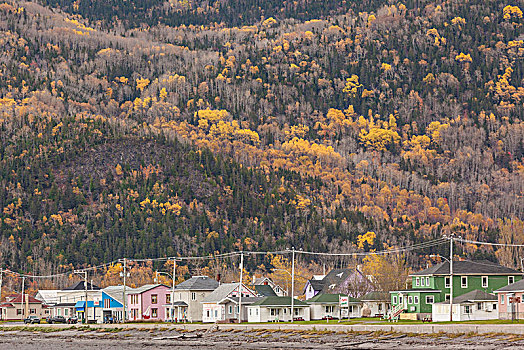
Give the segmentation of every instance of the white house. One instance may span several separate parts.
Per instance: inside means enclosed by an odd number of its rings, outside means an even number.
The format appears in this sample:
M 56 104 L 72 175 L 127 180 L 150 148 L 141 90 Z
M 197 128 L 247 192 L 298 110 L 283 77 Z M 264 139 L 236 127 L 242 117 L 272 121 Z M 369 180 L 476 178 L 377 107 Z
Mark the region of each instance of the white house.
M 202 316 L 202 322 L 206 323 L 211 322 L 221 322 L 237 320 L 239 310 L 238 305 L 232 305 L 234 304 L 238 304 L 239 291 L 240 287 L 239 283 L 226 283 L 221 285 L 208 295 L 202 300 L 202 307 L 203 311 Z M 256 297 L 255 293 L 244 285 L 242 284 L 241 292 L 244 305 L 253 301 L 252 298 Z M 244 308 L 243 309 L 242 320 L 247 319 Z
M 287 322 L 291 321 L 291 297 L 276 297 L 266 297 L 252 304 L 247 306 L 248 322 L 281 322 L 279 321 Z M 299 320 L 310 321 L 310 309 L 308 304 L 300 300 L 294 299 L 294 320 Z
M 391 299 L 389 294 L 385 292 L 374 291 L 367 294 L 360 298 L 359 300 L 363 303 L 362 308 L 362 316 L 369 317 L 381 317 L 385 315 L 390 311 L 391 307 Z
M 497 306 L 497 297 L 491 294 L 478 290 L 474 290 L 458 297 L 453 298 L 453 321 L 485 320 L 496 319 L 500 318 Z M 450 313 L 450 305 L 448 301 L 432 304 L 432 321 L 449 321 Z
M 361 311 L 361 302 L 351 297 L 348 297 L 348 303 L 347 307 L 340 308 L 340 297 L 346 295 L 338 294 L 317 294 L 317 295 L 306 301 L 310 307 L 310 319 L 313 320 L 348 318 L 360 317 Z

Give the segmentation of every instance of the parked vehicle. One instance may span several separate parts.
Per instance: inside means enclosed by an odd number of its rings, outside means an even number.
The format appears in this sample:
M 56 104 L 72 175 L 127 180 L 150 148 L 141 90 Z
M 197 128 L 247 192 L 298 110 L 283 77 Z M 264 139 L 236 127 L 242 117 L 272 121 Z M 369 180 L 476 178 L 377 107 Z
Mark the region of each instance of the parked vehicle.
M 48 320 L 46 319 L 49 324 L 58 323 L 67 323 L 67 321 L 64 316 L 55 316 L 48 319 Z
M 78 317 L 74 316 L 70 317 L 67 319 L 67 323 L 70 324 L 75 324 L 79 322 L 79 321 Z
M 27 324 L 33 324 L 37 323 L 40 324 L 40 318 L 36 316 L 32 315 L 24 319 L 24 323 Z

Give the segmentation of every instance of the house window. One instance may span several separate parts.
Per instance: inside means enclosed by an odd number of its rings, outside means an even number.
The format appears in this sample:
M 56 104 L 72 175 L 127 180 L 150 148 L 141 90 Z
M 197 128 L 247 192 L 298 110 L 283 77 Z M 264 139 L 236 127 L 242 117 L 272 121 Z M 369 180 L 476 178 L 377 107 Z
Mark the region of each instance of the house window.
M 258 316 L 259 312 L 258 308 L 256 309 L 255 310 L 256 316 Z
M 218 316 L 218 310 L 215 309 L 214 312 L 214 314 L 215 320 Z
M 104 308 L 110 308 L 110 299 L 104 299 Z
M 477 303 L 477 310 L 482 310 L 482 303 Z
M 426 277 L 426 286 L 430 287 L 428 286 L 430 286 L 430 281 L 429 277 Z
M 424 286 L 424 277 L 422 277 L 421 280 L 421 286 Z
M 279 314 L 279 309 L 277 309 L 271 308 L 270 311 L 270 315 L 273 316 L 278 316 Z
M 207 310 L 206 314 L 208 319 L 210 316 L 210 310 Z
M 298 308 L 294 308 L 294 314 L 295 316 L 299 316 L 300 314 L 300 309 Z
M 419 303 L 419 297 L 418 296 L 414 296 L 414 304 L 418 305 Z
M 508 276 L 508 284 L 513 284 L 514 282 L 514 276 Z
M 152 294 L 151 297 L 151 303 L 153 304 L 157 304 L 158 298 L 159 297 L 155 294 Z
M 171 294 L 166 294 L 166 303 L 171 303 Z
M 397 304 L 397 296 L 393 296 L 392 301 L 393 299 L 393 304 Z
M 445 294 L 445 301 L 449 302 L 450 298 L 450 294 Z
M 194 301 L 196 300 L 196 294 L 197 293 L 193 292 L 191 294 L 191 300 Z
M 413 300 L 412 296 L 408 296 L 408 304 L 413 304 Z
M 64 316 L 68 316 L 68 313 L 69 309 L 64 309 Z M 33 309 L 32 311 L 31 309 L 31 313 L 33 313 Z M 36 310 L 34 310 L 35 312 L 34 313 L 36 313 Z
M 450 288 L 451 284 L 450 277 L 448 276 L 446 277 L 445 278 L 445 288 Z
M 30 309 L 30 314 L 36 314 L 36 309 Z
M 333 313 L 334 309 L 334 306 L 325 306 L 325 313 Z
M 17 315 L 22 315 L 23 314 L 23 310 L 21 309 L 17 309 Z
M 399 304 L 403 304 L 403 296 L 399 296 Z
M 228 312 L 230 314 L 234 313 L 233 312 L 233 308 L 232 305 L 229 305 Z
M 57 316 L 60 316 L 61 314 L 61 309 L 57 309 Z
M 158 317 L 158 309 L 156 308 L 152 308 L 151 311 L 151 317 L 155 318 Z
M 496 310 L 497 309 L 497 305 L 495 302 L 493 305 L 493 310 Z
M 461 279 L 461 287 L 463 288 L 467 288 L 468 286 L 468 280 L 467 276 L 462 276 Z
M 249 316 L 252 316 L 252 310 L 250 307 L 249 312 Z M 231 313 L 231 312 L 230 311 L 230 313 Z
M 464 308 L 464 313 L 466 314 L 470 314 L 472 310 L 471 311 L 471 306 L 469 305 L 465 305 Z
M 378 306 L 378 310 L 379 312 L 382 311 L 382 303 L 379 303 Z
M 420 285 L 420 278 L 418 277 L 416 277 L 415 281 L 415 285 L 418 286 Z
M 502 306 L 505 302 L 505 295 L 503 294 L 501 294 L 500 298 Z
M 433 295 L 429 295 L 427 296 L 426 297 L 426 304 L 433 304 L 434 302 L 434 297 Z
M 488 286 L 488 276 L 482 276 L 482 286 L 483 288 L 487 288 Z

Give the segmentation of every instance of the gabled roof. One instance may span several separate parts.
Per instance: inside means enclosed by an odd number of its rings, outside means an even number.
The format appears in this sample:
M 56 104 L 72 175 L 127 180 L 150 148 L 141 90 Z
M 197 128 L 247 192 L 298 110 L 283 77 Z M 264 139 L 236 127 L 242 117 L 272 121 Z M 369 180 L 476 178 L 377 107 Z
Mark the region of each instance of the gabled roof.
M 340 296 L 346 296 L 348 295 L 340 294 L 329 294 L 320 293 L 305 301 L 308 303 L 333 304 L 338 304 Z M 359 302 L 356 298 L 349 297 L 349 302 L 352 303 L 357 303 Z
M 262 285 L 265 281 L 269 281 L 267 282 L 270 283 L 274 284 L 274 283 L 270 278 L 266 277 L 259 277 L 254 279 L 253 285 Z
M 453 261 L 453 274 L 456 275 L 522 275 L 522 272 L 485 260 L 481 261 L 475 261 L 465 260 L 463 261 Z M 411 276 L 440 275 L 449 275 L 450 271 L 448 261 L 442 263 L 421 271 L 411 274 Z
M 311 286 L 312 287 L 314 291 L 321 291 L 324 287 L 324 280 L 322 280 L 312 279 L 308 281 Z
M 495 295 L 479 290 L 474 290 L 457 297 L 453 297 L 453 304 L 472 303 L 486 301 L 497 301 L 497 297 Z M 440 302 L 439 304 L 449 304 L 449 300 L 444 302 Z
M 103 292 L 116 301 L 120 303 L 123 303 L 123 291 L 124 293 L 123 285 L 120 285 L 116 286 L 109 286 L 101 290 Z M 135 289 L 130 287 L 126 287 L 126 295 L 131 294 L 135 294 Z
M 163 286 L 167 288 L 168 287 L 162 284 L 147 284 L 140 287 L 134 288 L 130 291 L 128 292 L 126 287 L 126 294 L 140 294 L 148 291 L 152 289 L 156 288 L 160 286 Z
M 277 296 L 277 295 L 273 289 L 268 285 L 254 285 L 254 290 L 255 288 L 256 293 L 264 297 L 269 296 Z
M 329 294 L 337 291 L 348 279 L 353 273 L 361 273 L 357 270 L 345 268 L 341 269 L 333 269 L 321 280 L 323 284 L 322 293 Z
M 495 293 L 502 292 L 520 292 L 524 291 L 524 280 L 520 280 L 516 282 L 503 287 L 495 291 Z
M 16 294 L 9 296 L 9 300 L 8 301 L 6 300 L 7 303 L 18 304 L 22 303 L 22 302 L 26 303 L 37 304 L 42 304 L 42 301 L 39 300 L 29 295 L 24 293 L 25 295 L 23 299 L 22 301 L 22 298 L 22 294 Z
M 63 289 L 63 290 L 67 291 L 74 290 L 85 290 L 84 281 L 80 281 L 68 287 Z M 87 283 L 87 290 L 100 290 L 101 288 L 88 282 Z
M 368 293 L 360 298 L 361 301 L 385 301 L 390 302 L 390 297 L 388 293 L 386 292 L 377 291 L 373 291 L 373 292 Z
M 207 276 L 193 276 L 193 277 L 175 286 L 175 290 L 215 290 L 219 286 L 219 282 Z
M 274 296 L 270 297 L 266 297 L 250 305 L 253 306 L 261 306 L 268 307 L 273 306 L 284 307 L 291 306 L 291 297 L 283 296 L 281 297 L 277 296 Z M 295 299 L 293 303 L 295 308 L 296 307 L 306 307 L 309 305 L 308 304 L 302 301 Z
M 58 290 L 38 290 L 37 294 L 35 298 L 42 301 L 42 302 L 50 304 L 51 303 L 55 303 L 57 300 L 57 294 Z
M 201 301 L 204 303 L 217 303 L 229 296 L 236 290 L 238 290 L 239 284 L 240 283 L 224 283 L 218 287 Z M 242 285 L 243 289 L 250 290 L 244 285 Z

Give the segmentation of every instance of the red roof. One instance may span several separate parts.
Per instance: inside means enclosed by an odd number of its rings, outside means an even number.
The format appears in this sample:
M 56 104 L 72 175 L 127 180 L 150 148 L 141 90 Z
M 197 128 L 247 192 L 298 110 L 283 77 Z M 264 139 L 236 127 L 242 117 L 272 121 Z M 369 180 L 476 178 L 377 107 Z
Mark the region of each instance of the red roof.
M 6 302 L 10 304 L 14 304 L 18 303 L 18 304 L 22 302 L 22 295 L 20 294 L 14 294 L 16 295 L 12 295 L 9 297 L 7 298 L 13 298 Z M 31 296 L 26 294 L 23 300 L 24 303 L 33 303 L 42 304 L 42 301 L 39 300 Z

